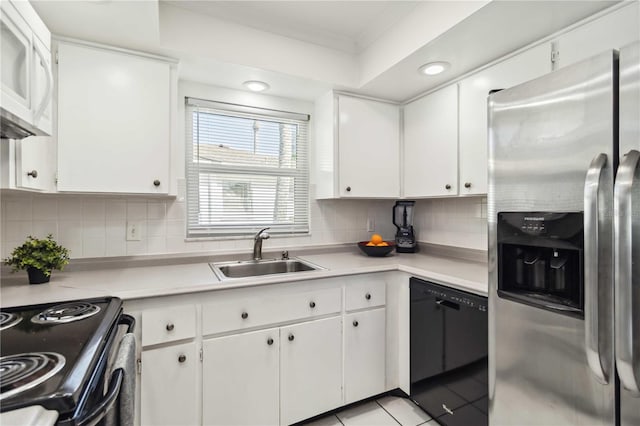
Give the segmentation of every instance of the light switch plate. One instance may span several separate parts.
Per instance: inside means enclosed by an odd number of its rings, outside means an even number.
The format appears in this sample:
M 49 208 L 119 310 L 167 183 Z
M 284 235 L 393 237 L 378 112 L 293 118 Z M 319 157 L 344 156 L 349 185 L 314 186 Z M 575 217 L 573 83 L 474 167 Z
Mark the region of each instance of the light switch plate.
M 126 240 L 129 241 L 141 241 L 142 236 L 141 233 L 142 231 L 140 222 L 127 222 Z

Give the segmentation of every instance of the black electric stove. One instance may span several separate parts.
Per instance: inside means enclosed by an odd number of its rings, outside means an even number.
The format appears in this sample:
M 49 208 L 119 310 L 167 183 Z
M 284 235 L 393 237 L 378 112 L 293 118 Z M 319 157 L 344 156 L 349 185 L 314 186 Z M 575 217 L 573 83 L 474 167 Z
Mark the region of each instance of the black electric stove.
M 108 297 L 82 300 L 6 308 L 2 308 L 0 314 L 0 413 L 33 405 L 40 405 L 47 409 L 59 411 L 58 424 L 78 424 L 102 399 L 105 385 L 107 362 L 116 338 L 118 325 L 122 320 L 122 302 L 119 298 Z

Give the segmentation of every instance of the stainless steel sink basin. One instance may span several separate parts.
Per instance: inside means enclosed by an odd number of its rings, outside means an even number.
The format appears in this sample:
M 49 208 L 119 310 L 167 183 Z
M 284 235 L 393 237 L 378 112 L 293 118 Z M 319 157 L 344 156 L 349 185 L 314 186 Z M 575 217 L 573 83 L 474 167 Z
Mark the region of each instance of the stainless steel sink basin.
M 280 274 L 319 270 L 325 269 L 317 265 L 295 258 L 289 259 L 276 259 L 253 261 L 255 260 L 245 261 L 237 261 L 210 263 L 211 268 L 215 274 L 220 280 L 224 280 L 234 278 L 241 278 L 274 274 Z

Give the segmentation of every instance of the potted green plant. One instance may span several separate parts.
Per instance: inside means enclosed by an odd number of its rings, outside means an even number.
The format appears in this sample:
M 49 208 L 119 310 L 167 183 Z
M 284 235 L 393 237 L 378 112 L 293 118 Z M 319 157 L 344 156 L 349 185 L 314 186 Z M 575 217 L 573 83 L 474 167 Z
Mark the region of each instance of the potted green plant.
M 5 259 L 5 264 L 10 265 L 13 273 L 19 270 L 27 270 L 30 284 L 37 284 L 49 282 L 52 269 L 62 270 L 64 266 L 69 263 L 69 251 L 57 243 L 50 233 L 45 239 L 39 239 L 29 236 L 24 244 L 15 248 L 10 256 Z

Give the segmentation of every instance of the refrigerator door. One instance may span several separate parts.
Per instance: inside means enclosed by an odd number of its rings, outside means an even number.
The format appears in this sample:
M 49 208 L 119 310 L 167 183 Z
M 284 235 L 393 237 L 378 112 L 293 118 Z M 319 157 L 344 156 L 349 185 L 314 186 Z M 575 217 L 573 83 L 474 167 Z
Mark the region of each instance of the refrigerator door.
M 616 247 L 615 266 L 615 285 L 616 364 L 620 379 L 620 422 L 622 426 L 640 425 L 640 163 L 640 43 L 636 43 L 620 50 L 620 133 L 619 140 L 620 166 L 618 170 L 615 191 L 615 243 Z
M 572 424 L 610 425 L 615 423 L 615 384 L 613 342 L 613 174 L 618 160 L 615 149 L 617 73 L 617 53 L 611 51 L 529 82 L 491 95 L 489 99 L 489 184 L 488 207 L 489 237 L 489 374 L 490 396 L 489 419 L 491 425 L 539 425 Z M 584 317 L 566 315 L 499 297 L 497 291 L 499 264 L 497 237 L 497 219 L 500 212 L 583 212 L 584 216 L 585 269 L 583 299 Z

